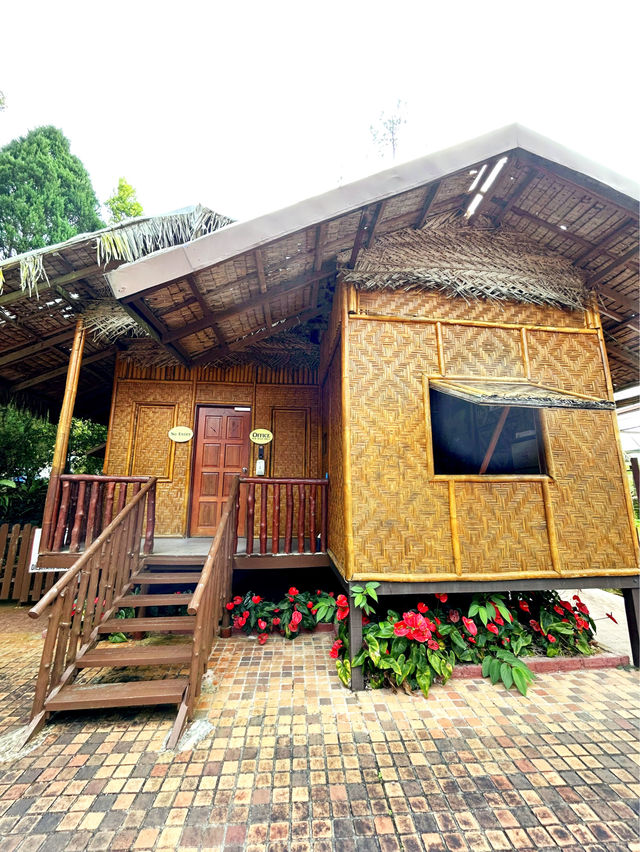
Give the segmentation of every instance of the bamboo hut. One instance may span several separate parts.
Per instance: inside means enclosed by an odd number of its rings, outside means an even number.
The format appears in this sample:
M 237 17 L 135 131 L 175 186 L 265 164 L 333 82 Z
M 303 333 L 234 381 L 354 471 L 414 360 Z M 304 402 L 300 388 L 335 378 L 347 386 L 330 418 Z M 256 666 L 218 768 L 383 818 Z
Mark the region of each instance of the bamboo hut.
M 90 366 L 94 347 L 114 358 L 111 389 L 99 399 L 109 404 L 109 430 L 104 473 L 113 486 L 71 484 L 51 500 L 49 532 L 40 559 L 60 566 L 72 558 L 53 544 L 67 542 L 72 552 L 89 543 L 87 515 L 111 518 L 128 504 L 124 480 L 154 479 L 155 537 L 174 541 L 176 565 L 185 539 L 213 537 L 216 560 L 221 552 L 233 567 L 331 564 L 348 592 L 357 581 L 377 580 L 382 593 L 617 585 L 624 589 L 637 664 L 638 550 L 624 463 L 618 440 L 613 391 L 638 381 L 637 262 L 638 238 L 637 187 L 522 127 L 512 126 L 450 150 L 406 164 L 251 222 L 229 224 L 216 217 L 204 232 L 145 246 L 137 242 L 130 258 L 112 238 L 99 238 L 98 263 L 84 258 L 55 267 L 58 282 L 71 274 L 85 304 L 74 338 L 87 341 Z M 26 312 L 1 360 L 37 346 L 20 331 L 38 316 L 17 279 L 32 261 L 6 265 L 4 299 Z M 9 394 L 39 387 L 29 364 L 14 360 L 3 380 Z M 65 392 L 71 401 L 80 355 L 72 356 Z M 43 341 L 50 356 L 59 342 L 58 330 L 48 329 Z M 68 300 L 64 305 L 67 336 L 78 313 Z M 349 624 L 355 647 L 360 636 L 357 610 Z M 38 262 L 48 269 L 57 256 L 44 251 Z

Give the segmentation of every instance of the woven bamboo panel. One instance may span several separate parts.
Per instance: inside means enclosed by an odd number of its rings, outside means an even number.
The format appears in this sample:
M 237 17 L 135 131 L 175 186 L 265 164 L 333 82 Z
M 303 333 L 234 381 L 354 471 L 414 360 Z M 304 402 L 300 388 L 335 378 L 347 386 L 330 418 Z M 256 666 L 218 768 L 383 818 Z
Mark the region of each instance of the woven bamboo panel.
M 116 395 L 109 439 L 109 452 L 106 473 L 115 475 L 129 472 L 133 442 L 132 433 L 136 404 L 146 404 L 152 406 L 177 406 L 176 425 L 192 425 L 192 384 L 180 382 L 159 382 L 118 380 L 116 388 Z M 184 531 L 184 511 L 186 503 L 191 447 L 191 442 L 175 444 L 172 479 L 158 482 L 156 512 L 156 534 L 160 536 L 182 535 Z M 156 445 L 156 437 L 163 447 L 166 439 L 166 431 L 163 413 L 154 436 L 151 422 L 144 427 L 149 430 L 147 439 L 152 449 Z M 140 468 L 137 472 L 142 475 L 151 473 Z
M 335 557 L 338 569 L 344 574 L 346 561 L 345 539 L 346 535 L 344 496 L 344 466 L 342 426 L 343 422 L 341 386 L 341 366 L 340 349 L 337 348 L 330 363 L 322 393 L 323 432 L 326 436 L 325 443 L 326 452 L 324 456 L 326 470 L 322 470 L 322 474 L 328 471 L 329 475 L 328 510 L 328 545 Z
M 152 403 L 136 403 L 134 415 L 133 447 L 128 467 L 127 474 L 134 475 L 154 476 L 160 479 L 169 479 L 172 474 L 172 465 L 175 443 L 168 438 L 168 432 L 176 423 L 175 418 L 177 413 L 175 404 L 163 405 Z
M 271 447 L 271 477 L 308 477 L 309 447 L 309 410 L 302 408 L 273 408 L 271 428 L 274 437 Z
M 271 429 L 274 422 L 274 409 L 300 410 L 308 412 L 308 434 L 297 429 L 289 434 L 278 434 L 278 451 L 286 462 L 299 465 L 300 459 L 300 444 L 305 448 L 305 456 L 302 469 L 295 472 L 290 470 L 290 474 L 299 477 L 308 476 L 314 478 L 320 475 L 318 454 L 319 432 L 319 389 L 315 387 L 304 387 L 268 385 L 258 385 L 256 390 L 254 424 L 256 428 L 264 428 Z M 265 445 L 266 471 L 272 470 L 272 461 L 273 445 Z
M 584 327 L 584 312 L 565 310 L 548 306 L 540 306 L 518 302 L 475 299 L 467 301 L 431 291 L 396 291 L 382 290 L 373 292 L 360 292 L 358 296 L 360 312 L 385 315 L 427 317 L 450 319 L 478 320 L 487 322 L 506 323 L 560 327 Z
M 442 330 L 445 372 L 452 375 L 511 377 L 524 377 L 525 373 L 523 365 L 520 344 L 520 332 L 516 329 L 507 329 L 465 326 L 444 325 Z
M 500 483 L 456 482 L 455 489 L 462 571 L 462 577 L 484 574 L 521 572 L 525 577 L 534 576 L 537 572 L 553 570 L 550 551 L 541 486 L 540 482 Z
M 529 354 L 532 377 L 537 381 L 565 390 L 607 398 L 608 393 L 597 334 L 559 334 L 551 332 L 531 331 L 529 335 Z
M 453 571 L 447 484 L 428 485 L 426 481 L 426 438 L 421 374 L 438 372 L 435 326 L 355 320 L 349 326 L 351 425 L 351 451 L 355 571 L 407 573 Z
M 226 384 L 217 382 L 198 382 L 195 387 L 195 402 L 198 404 L 208 404 L 212 405 L 219 404 L 229 404 L 247 406 L 253 406 L 254 402 L 254 386 L 245 384 L 235 383 Z
M 613 425 L 614 412 L 585 410 L 575 413 L 558 409 L 545 412 L 555 463 L 557 481 L 550 486 L 562 570 L 572 576 L 590 573 L 636 573 L 637 567 L 624 494 L 625 483 L 622 478 Z

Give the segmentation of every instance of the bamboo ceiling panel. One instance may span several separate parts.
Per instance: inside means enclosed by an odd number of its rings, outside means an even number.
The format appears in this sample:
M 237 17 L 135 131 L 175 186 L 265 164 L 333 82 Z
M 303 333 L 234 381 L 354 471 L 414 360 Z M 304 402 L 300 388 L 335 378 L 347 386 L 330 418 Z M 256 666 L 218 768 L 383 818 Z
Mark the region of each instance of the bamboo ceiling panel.
M 144 301 L 153 312 L 172 307 L 177 310 L 181 310 L 184 301 L 193 295 L 186 281 L 181 280 L 170 284 L 145 296 Z
M 624 574 L 637 572 L 633 540 L 624 494 L 623 479 L 613 424 L 614 412 L 583 411 L 578 414 L 556 409 L 545 411 L 555 465 L 556 480 L 549 485 L 551 495 L 562 571 L 572 576 L 595 574 Z
M 380 291 L 358 292 L 358 304 L 360 312 L 374 315 L 473 320 L 500 323 L 534 325 L 557 327 L 584 327 L 584 312 L 565 310 L 548 306 L 540 306 L 517 302 L 482 299 L 468 301 L 448 297 L 439 292 L 414 290 L 408 291 Z

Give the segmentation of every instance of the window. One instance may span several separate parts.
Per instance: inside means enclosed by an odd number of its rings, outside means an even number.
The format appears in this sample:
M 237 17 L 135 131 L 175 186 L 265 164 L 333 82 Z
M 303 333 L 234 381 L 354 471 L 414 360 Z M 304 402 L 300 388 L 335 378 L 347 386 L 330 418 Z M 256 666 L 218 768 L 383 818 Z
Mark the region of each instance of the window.
M 431 389 L 430 396 L 434 468 L 434 474 L 477 474 L 496 475 L 513 474 L 528 475 L 545 474 L 544 450 L 541 438 L 539 411 L 534 408 L 477 404 Z

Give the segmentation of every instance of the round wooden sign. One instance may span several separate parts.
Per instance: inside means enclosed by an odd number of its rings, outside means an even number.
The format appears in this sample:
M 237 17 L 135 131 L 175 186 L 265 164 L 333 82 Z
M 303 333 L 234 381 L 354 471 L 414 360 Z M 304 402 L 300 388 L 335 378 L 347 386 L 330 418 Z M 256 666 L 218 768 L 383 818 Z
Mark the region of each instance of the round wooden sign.
M 251 441 L 256 444 L 261 445 L 267 444 L 273 440 L 273 435 L 270 430 L 264 429 L 254 429 L 249 436 Z
M 180 426 L 176 426 L 168 431 L 168 436 L 172 441 L 181 443 L 191 440 L 193 436 L 193 430 L 188 427 Z

